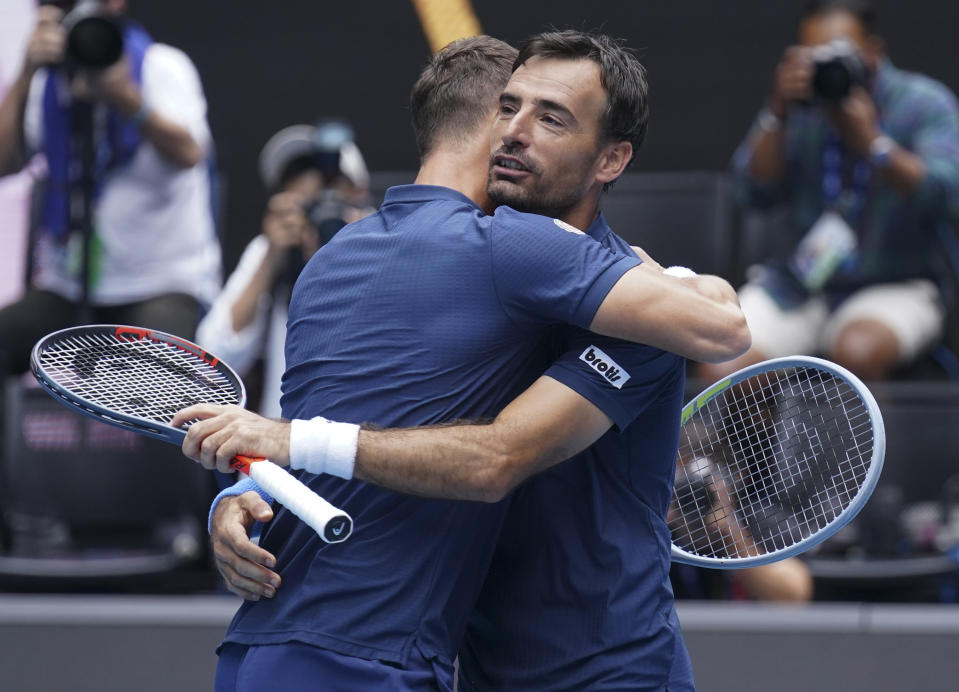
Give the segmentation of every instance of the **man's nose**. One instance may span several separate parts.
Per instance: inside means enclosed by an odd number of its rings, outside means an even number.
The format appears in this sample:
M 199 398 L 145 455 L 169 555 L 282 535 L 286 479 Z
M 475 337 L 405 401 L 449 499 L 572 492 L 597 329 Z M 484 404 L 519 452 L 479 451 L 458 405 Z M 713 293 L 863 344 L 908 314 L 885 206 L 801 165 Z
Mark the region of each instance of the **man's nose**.
M 530 141 L 530 126 L 531 122 L 530 115 L 523 111 L 519 111 L 508 121 L 502 137 L 504 144 L 527 146 Z

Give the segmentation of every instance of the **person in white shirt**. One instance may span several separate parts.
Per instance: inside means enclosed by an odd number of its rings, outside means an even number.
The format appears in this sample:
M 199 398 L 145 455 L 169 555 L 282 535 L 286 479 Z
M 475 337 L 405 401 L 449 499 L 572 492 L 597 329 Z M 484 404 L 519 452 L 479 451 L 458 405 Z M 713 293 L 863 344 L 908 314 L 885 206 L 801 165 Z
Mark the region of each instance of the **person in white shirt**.
M 210 132 L 206 118 L 206 102 L 196 68 L 181 50 L 154 42 L 144 28 L 125 17 L 126 0 L 87 0 L 64 16 L 72 2 L 40 5 L 21 71 L 0 106 L 0 174 L 16 173 L 37 153 L 44 155 L 47 173 L 37 218 L 32 283 L 22 298 L 0 310 L 0 359 L 8 374 L 26 371 L 31 346 L 45 334 L 81 321 L 134 324 L 192 338 L 201 315 L 218 292 L 221 282 L 221 256 L 211 206 L 209 170 Z M 122 55 L 103 69 L 80 61 L 66 42 L 72 21 L 82 9 L 113 22 L 122 36 Z M 87 180 L 93 181 L 88 233 L 84 216 L 77 216 L 77 196 Z M 85 118 L 90 124 L 93 157 L 79 155 L 80 127 Z
M 262 222 L 262 230 L 247 246 L 219 296 L 197 329 L 197 342 L 235 369 L 244 379 L 262 363 L 262 377 L 253 379 L 260 383 L 261 392 L 257 410 L 267 417 L 280 417 L 280 383 L 285 367 L 284 350 L 288 303 L 292 285 L 306 261 L 343 225 L 358 220 L 373 210 L 367 205 L 369 174 L 363 157 L 353 140 L 352 131 L 345 123 L 331 121 L 317 125 L 293 125 L 276 132 L 265 145 L 260 156 L 260 174 L 265 186 L 272 192 Z

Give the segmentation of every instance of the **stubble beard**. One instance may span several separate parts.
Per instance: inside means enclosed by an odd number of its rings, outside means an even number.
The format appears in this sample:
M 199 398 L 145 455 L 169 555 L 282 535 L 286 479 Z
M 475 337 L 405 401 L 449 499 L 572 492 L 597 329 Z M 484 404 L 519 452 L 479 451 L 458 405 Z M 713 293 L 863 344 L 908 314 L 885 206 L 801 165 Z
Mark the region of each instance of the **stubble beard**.
M 487 193 L 491 200 L 498 205 L 508 206 L 517 211 L 553 217 L 560 218 L 579 203 L 580 197 L 576 192 L 567 190 L 551 190 L 541 181 L 527 188 L 506 180 L 496 178 L 491 170 L 488 178 Z

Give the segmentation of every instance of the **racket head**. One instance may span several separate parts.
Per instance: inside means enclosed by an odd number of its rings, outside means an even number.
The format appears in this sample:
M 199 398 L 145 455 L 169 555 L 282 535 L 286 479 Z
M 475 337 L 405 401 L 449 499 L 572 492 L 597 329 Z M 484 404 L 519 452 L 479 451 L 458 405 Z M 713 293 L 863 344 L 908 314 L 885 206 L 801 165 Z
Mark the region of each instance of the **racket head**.
M 771 563 L 804 552 L 835 534 L 862 509 L 879 480 L 885 452 L 885 433 L 880 409 L 868 388 L 851 372 L 829 361 L 813 357 L 797 356 L 768 360 L 741 370 L 703 391 L 683 408 L 673 498 L 667 519 L 672 537 L 672 560 L 709 568 L 737 569 Z
M 37 342 L 31 353 L 31 370 L 40 385 L 57 400 L 77 412 L 108 424 L 179 445 L 185 436 L 187 427 L 175 428 L 169 424 L 174 414 L 181 409 L 196 403 L 245 404 L 246 394 L 242 381 L 229 366 L 194 343 L 167 333 L 135 326 L 99 324 L 72 327 L 49 334 Z

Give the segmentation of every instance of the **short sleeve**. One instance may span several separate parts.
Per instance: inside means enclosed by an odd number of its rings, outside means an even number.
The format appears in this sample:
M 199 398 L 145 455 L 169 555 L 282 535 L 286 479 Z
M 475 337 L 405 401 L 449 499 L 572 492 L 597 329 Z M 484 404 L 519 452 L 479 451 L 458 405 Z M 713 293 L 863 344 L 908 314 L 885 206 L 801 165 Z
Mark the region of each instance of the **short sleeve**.
M 651 347 L 600 336 L 578 330 L 570 330 L 571 334 L 567 350 L 550 367 L 545 374 L 570 388 L 592 403 L 609 416 L 620 430 L 625 429 L 651 404 L 661 397 L 664 389 L 684 377 L 684 362 L 679 356 Z
M 147 107 L 162 116 L 187 129 L 201 147 L 208 148 L 211 137 L 206 117 L 207 106 L 198 72 L 186 54 L 175 48 L 162 44 L 152 44 L 144 56 L 142 79 L 142 97 Z
M 507 208 L 500 208 L 491 221 L 491 256 L 493 280 L 498 298 L 507 315 L 517 324 L 565 323 L 587 328 L 608 292 L 625 272 L 641 263 L 639 258 L 614 252 L 580 231 L 556 219 L 530 214 L 523 214 Z

